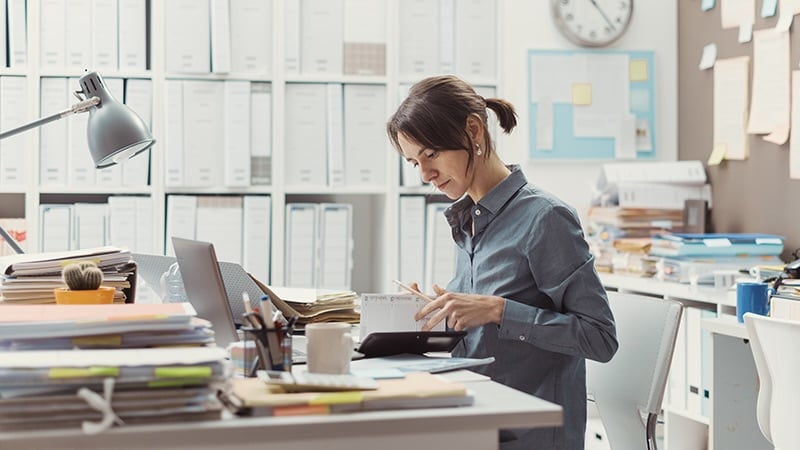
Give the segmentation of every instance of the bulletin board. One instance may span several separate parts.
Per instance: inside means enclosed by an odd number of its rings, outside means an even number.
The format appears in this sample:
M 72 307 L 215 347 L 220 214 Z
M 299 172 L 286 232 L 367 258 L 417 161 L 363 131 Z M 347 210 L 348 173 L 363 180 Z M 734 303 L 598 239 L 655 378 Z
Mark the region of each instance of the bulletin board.
M 528 50 L 529 131 L 529 158 L 535 160 L 652 160 L 656 157 L 655 72 L 655 60 L 653 51 L 577 50 Z
M 719 165 L 705 166 L 712 189 L 713 206 L 711 210 L 709 231 L 725 233 L 746 232 L 758 232 L 785 236 L 783 259 L 787 261 L 791 258 L 790 253 L 800 247 L 800 208 L 796 207 L 800 199 L 800 181 L 789 177 L 789 142 L 779 145 L 764 140 L 761 135 L 748 134 L 749 158 L 744 160 L 724 160 Z M 699 160 L 707 162 L 713 147 L 713 69 L 700 70 L 698 66 L 705 46 L 714 42 L 717 47 L 717 59 L 745 56 L 753 57 L 753 42 L 738 43 L 739 29 L 723 29 L 721 25 L 721 6 L 719 1 L 709 11 L 703 11 L 700 2 L 678 1 L 678 13 L 678 159 L 683 160 Z M 800 22 L 796 15 L 790 33 L 791 56 L 790 63 L 792 70 L 796 70 L 800 59 Z M 757 2 L 754 30 L 775 28 L 779 16 L 761 17 L 761 2 Z M 796 134 L 788 139 L 800 139 Z M 752 83 L 752 64 L 749 77 Z

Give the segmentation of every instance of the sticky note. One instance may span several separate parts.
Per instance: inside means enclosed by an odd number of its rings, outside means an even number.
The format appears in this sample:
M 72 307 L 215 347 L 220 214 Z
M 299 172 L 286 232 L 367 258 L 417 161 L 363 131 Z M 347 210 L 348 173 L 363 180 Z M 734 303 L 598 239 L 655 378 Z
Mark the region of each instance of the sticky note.
M 592 99 L 592 91 L 591 84 L 585 83 L 577 83 L 572 85 L 572 105 L 591 105 Z
M 702 0 L 701 5 L 702 12 L 703 11 L 708 11 L 714 8 L 715 4 L 715 0 Z
M 360 403 L 363 399 L 363 393 L 359 391 L 346 391 L 342 392 L 336 392 L 320 394 L 309 402 L 310 405 L 320 405 L 343 404 L 347 404 Z
M 84 336 L 72 338 L 71 341 L 72 345 L 80 347 L 93 345 L 96 346 L 117 347 L 121 345 L 122 338 L 121 335 L 100 335 L 96 336 Z
M 48 377 L 52 379 L 61 378 L 71 378 L 104 377 L 110 376 L 115 377 L 119 375 L 119 368 L 113 367 L 67 367 L 65 368 L 51 368 L 48 372 Z
M 630 81 L 648 81 L 648 65 L 646 60 L 639 60 L 635 59 L 629 61 L 629 77 Z
M 171 367 L 158 367 L 154 369 L 155 376 L 159 378 L 193 378 L 210 377 L 212 374 L 212 368 L 207 366 L 175 366 Z
M 717 143 L 714 147 L 710 156 L 709 155 L 708 164 L 709 166 L 714 165 L 719 165 L 725 158 L 726 151 L 727 149 L 727 145 L 723 143 Z

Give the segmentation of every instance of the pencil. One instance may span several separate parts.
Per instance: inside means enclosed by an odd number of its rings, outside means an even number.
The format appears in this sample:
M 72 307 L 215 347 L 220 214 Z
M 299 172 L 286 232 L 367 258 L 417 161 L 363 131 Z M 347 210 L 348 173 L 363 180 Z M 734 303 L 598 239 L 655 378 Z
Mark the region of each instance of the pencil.
M 414 294 L 428 302 L 432 302 L 435 300 L 434 299 L 411 287 L 406 285 L 401 282 L 397 280 L 391 280 L 401 288 L 409 292 Z

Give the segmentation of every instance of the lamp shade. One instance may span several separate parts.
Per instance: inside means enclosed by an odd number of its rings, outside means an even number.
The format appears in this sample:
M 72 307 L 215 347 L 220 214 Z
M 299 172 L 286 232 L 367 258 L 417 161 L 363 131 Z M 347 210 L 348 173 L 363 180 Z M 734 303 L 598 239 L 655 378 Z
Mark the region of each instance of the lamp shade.
M 150 148 L 155 142 L 146 124 L 135 112 L 115 99 L 108 90 L 101 76 L 95 72 L 90 72 L 81 77 L 79 81 L 82 91 L 86 98 L 97 97 L 101 100 L 97 106 L 90 109 L 87 130 L 88 144 L 92 158 L 97 168 L 107 167 L 121 162 Z

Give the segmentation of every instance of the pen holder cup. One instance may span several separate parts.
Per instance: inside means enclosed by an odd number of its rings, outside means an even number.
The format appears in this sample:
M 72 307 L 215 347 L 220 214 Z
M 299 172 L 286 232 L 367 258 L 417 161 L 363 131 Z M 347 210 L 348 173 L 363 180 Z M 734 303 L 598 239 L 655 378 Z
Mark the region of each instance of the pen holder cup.
M 240 328 L 244 333 L 245 348 L 247 345 L 247 341 L 251 339 L 255 342 L 256 350 L 256 356 L 254 361 L 246 361 L 245 365 L 250 368 L 246 372 L 248 376 L 255 376 L 257 370 L 261 369 L 264 370 L 291 371 L 292 363 L 292 337 L 293 327 L 284 326 L 273 328 L 262 328 L 243 326 Z

